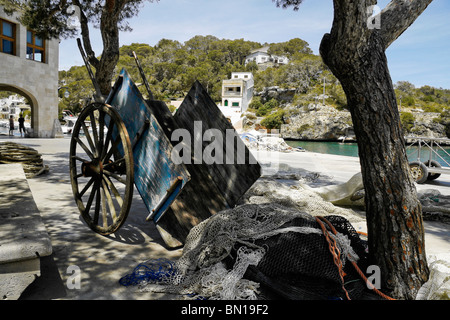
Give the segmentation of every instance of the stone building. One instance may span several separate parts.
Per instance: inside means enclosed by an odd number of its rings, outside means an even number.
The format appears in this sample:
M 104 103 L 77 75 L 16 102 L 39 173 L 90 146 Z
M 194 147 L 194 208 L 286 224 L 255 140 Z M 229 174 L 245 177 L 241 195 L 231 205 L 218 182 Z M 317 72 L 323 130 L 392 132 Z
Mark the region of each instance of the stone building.
M 7 15 L 1 5 L 0 7 L 0 91 L 10 91 L 22 95 L 29 101 L 31 108 L 31 129 L 28 134 L 32 137 L 52 138 L 56 136 L 57 128 L 55 124 L 58 117 L 58 76 L 59 54 L 59 39 L 42 40 L 31 30 L 20 24 L 17 14 Z

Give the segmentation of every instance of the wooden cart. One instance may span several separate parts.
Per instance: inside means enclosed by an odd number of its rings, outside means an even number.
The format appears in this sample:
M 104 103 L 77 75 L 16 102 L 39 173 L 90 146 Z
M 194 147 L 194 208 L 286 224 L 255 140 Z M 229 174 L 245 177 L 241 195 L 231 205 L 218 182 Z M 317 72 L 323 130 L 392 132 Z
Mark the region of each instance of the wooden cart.
M 145 100 L 125 69 L 122 70 L 110 94 L 104 102 L 100 100 L 83 109 L 73 130 L 70 148 L 70 175 L 74 197 L 83 219 L 92 230 L 103 235 L 114 233 L 123 225 L 129 213 L 135 186 L 149 212 L 146 220 L 154 222 L 166 245 L 172 248 L 182 246 L 191 228 L 219 211 L 235 206 L 238 200 L 260 176 L 261 169 L 232 126 L 206 92 L 199 82 L 195 82 L 174 116 L 164 102 L 154 100 L 137 58 L 137 64 L 151 99 Z M 204 132 L 212 128 L 225 136 L 231 132 L 234 137 L 233 150 L 234 159 L 230 164 L 222 163 L 205 164 L 204 159 L 198 159 L 198 147 L 203 151 L 211 142 L 202 140 Z M 188 162 L 174 161 L 172 154 L 177 142 L 171 140 L 173 132 L 178 129 L 184 130 L 194 139 L 178 143 L 190 143 L 192 153 Z M 92 79 L 92 74 L 79 42 L 80 49 Z M 223 143 L 223 153 L 230 152 L 229 144 Z M 245 153 L 245 162 L 239 161 L 237 157 L 242 157 L 242 149 Z M 202 127 L 199 135 L 198 124 Z

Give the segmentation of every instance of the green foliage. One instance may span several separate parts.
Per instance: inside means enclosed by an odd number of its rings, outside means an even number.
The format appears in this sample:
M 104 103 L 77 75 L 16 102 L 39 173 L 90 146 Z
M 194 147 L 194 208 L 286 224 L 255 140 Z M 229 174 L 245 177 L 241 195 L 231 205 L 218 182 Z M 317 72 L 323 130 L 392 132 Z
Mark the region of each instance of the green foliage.
M 425 112 L 432 112 L 439 113 L 443 111 L 444 109 L 449 107 L 450 99 L 450 90 L 440 88 L 436 88 L 426 85 L 416 89 L 415 86 L 407 81 L 398 81 L 395 86 L 394 85 L 397 98 L 397 104 L 403 108 L 421 109 Z
M 262 108 L 263 104 L 259 96 L 256 96 L 252 98 L 252 100 L 249 105 L 248 108 L 254 110 L 258 110 L 261 106 Z
M 270 100 L 259 107 L 256 112 L 256 116 L 261 117 L 266 115 L 274 109 L 278 107 L 279 106 L 279 102 L 275 99 L 272 99 Z
M 284 124 L 284 117 L 285 111 L 282 109 L 280 109 L 276 111 L 267 116 L 261 121 L 261 125 L 267 128 L 268 129 L 280 129 L 282 124 Z
M 255 120 L 257 119 L 255 115 L 251 113 L 247 113 L 246 112 L 245 117 L 250 120 Z
M 273 109 L 278 107 L 280 103 L 276 99 L 272 98 L 272 99 L 268 101 L 263 105 L 270 109 Z
M 121 47 L 119 60 L 115 69 L 114 81 L 122 68 L 126 68 L 136 83 L 142 82 L 132 52 L 136 52 L 151 88 L 152 93 L 156 99 L 166 101 L 183 98 L 196 80 L 200 81 L 215 102 L 221 101 L 222 81 L 230 78 L 231 72 L 252 71 L 254 76 L 254 92 L 262 91 L 265 87 L 278 86 L 282 88 L 296 88 L 296 94 L 292 103 L 297 106 L 321 103 L 325 78 L 326 103 L 342 110 L 347 108 L 346 96 L 339 82 L 323 63 L 320 57 L 312 54 L 306 42 L 297 38 L 283 43 L 270 45 L 270 51 L 277 54 L 289 56 L 291 59 L 290 64 L 259 70 L 255 62 L 243 65 L 245 56 L 252 50 L 263 46 L 261 44 L 241 39 L 233 40 L 220 39 L 210 35 L 205 36 L 196 36 L 183 43 L 168 39 L 161 39 L 155 46 L 139 43 L 134 43 Z M 425 111 L 440 112 L 450 104 L 450 90 L 438 89 L 427 86 L 416 88 L 407 81 L 397 83 L 395 87 L 398 101 L 402 96 L 402 107 L 421 108 Z M 69 98 L 62 98 L 62 107 L 76 112 L 82 108 L 87 98 L 91 97 L 94 90 L 84 66 L 76 67 L 60 72 L 60 80 L 65 80 L 71 94 Z M 256 95 L 249 106 L 260 117 L 265 116 L 280 106 L 274 101 L 264 104 Z M 147 96 L 145 86 L 139 86 L 143 95 Z
M 294 38 L 286 42 L 278 43 L 274 43 L 270 44 L 268 52 L 270 54 L 280 56 L 287 56 L 291 60 L 298 59 L 302 59 L 306 55 L 312 55 L 313 53 L 309 46 L 307 42 L 303 40 L 298 38 Z
M 257 110 L 255 114 L 257 115 L 255 116 L 261 117 L 267 115 L 271 110 L 272 109 L 268 106 L 264 104 L 265 105 L 263 105 L 258 109 Z
M 104 16 L 105 13 L 109 14 L 113 10 L 105 10 L 105 1 L 79 1 L 69 0 L 65 1 L 55 0 L 39 0 L 17 1 L 6 1 L 2 0 L 2 2 L 10 3 L 7 8 L 10 10 L 16 8 L 20 9 L 21 13 L 21 22 L 25 25 L 34 30 L 40 37 L 48 39 L 51 38 L 67 38 L 77 35 L 77 30 L 67 23 L 69 19 L 72 19 L 75 13 L 74 9 L 74 5 L 78 6 L 84 17 L 87 21 L 95 26 L 99 26 L 100 22 Z M 144 2 L 153 2 L 156 0 L 122 0 L 114 9 L 119 8 L 120 14 L 113 13 L 113 16 L 107 17 L 110 19 L 117 15 L 117 25 L 120 31 L 130 31 L 131 29 L 126 20 L 134 16 L 138 13 Z
M 411 132 L 412 127 L 413 129 L 415 119 L 413 114 L 409 112 L 401 112 L 400 115 L 401 124 L 405 132 Z

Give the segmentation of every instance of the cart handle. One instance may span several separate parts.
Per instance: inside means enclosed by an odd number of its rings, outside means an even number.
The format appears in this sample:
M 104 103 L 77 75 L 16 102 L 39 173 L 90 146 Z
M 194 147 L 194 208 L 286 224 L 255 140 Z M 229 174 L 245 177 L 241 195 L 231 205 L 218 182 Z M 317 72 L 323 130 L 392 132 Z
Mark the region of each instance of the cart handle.
M 169 188 L 164 196 L 156 207 L 152 211 L 145 220 L 148 221 L 153 220 L 157 224 L 160 218 L 161 218 L 178 195 L 181 190 L 183 179 L 179 175 Z

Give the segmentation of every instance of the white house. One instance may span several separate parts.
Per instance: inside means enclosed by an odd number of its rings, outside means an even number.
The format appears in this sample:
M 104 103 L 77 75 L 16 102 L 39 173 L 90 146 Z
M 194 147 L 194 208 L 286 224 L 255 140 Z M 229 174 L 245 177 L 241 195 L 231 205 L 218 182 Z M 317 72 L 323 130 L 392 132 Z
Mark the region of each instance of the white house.
M 2 6 L 0 8 L 0 90 L 13 92 L 27 98 L 30 104 L 32 113 L 30 137 L 55 137 L 54 123 L 58 118 L 58 76 L 59 54 L 59 39 L 44 40 L 38 37 L 33 30 L 29 30 L 19 22 L 17 14 L 10 16 L 5 13 Z
M 253 76 L 251 72 L 233 72 L 231 75 L 231 79 L 223 80 L 222 89 L 222 107 L 231 107 L 232 109 L 241 113 L 247 110 L 249 104 L 253 96 L 253 92 L 254 82 Z
M 287 64 L 289 63 L 289 59 L 285 56 L 270 55 L 268 52 L 269 47 L 267 46 L 262 48 L 251 51 L 251 53 L 247 56 L 245 60 L 245 64 L 247 64 L 253 61 L 257 63 L 258 65 L 263 64 Z
M 25 98 L 17 95 L 12 95 L 7 98 L 0 99 L 0 119 L 9 119 L 11 115 L 13 116 L 15 121 L 17 121 L 19 117 L 19 115 L 23 112 L 31 109 L 31 107 L 25 103 Z

